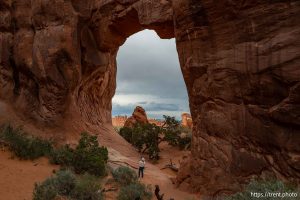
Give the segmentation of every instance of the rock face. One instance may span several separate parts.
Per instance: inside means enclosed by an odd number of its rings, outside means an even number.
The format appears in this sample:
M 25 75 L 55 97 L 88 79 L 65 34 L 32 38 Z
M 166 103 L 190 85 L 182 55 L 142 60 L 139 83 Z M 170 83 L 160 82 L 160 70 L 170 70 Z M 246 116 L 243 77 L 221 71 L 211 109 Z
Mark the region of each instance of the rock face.
M 134 111 L 130 117 L 125 121 L 124 127 L 128 127 L 132 128 L 135 124 L 139 123 L 141 124 L 145 124 L 149 123 L 145 110 L 142 107 L 138 106 L 134 109 Z
M 183 167 L 178 177 L 178 183 L 189 184 L 194 191 L 200 191 L 202 195 L 215 195 L 237 191 L 253 177 L 275 176 L 282 179 L 299 182 L 300 176 L 300 30 L 299 22 L 300 14 L 300 2 L 295 0 L 279 0 L 275 1 L 263 0 L 221 0 L 217 2 L 212 0 L 38 0 L 0 0 L 0 95 L 1 103 L 13 108 L 19 118 L 41 129 L 49 127 L 63 128 L 67 123 L 82 130 L 91 127 L 100 127 L 106 123 L 111 123 L 111 102 L 116 86 L 116 57 L 118 49 L 130 35 L 147 28 L 155 30 L 161 38 L 175 38 L 182 71 L 188 91 L 193 127 L 192 156 L 187 167 Z
M 188 113 L 182 113 L 181 116 L 181 124 L 184 128 L 185 127 L 192 129 L 193 124 L 191 115 Z
M 125 123 L 128 118 L 127 116 L 114 116 L 116 117 L 112 117 L 112 125 L 115 127 L 123 127 Z

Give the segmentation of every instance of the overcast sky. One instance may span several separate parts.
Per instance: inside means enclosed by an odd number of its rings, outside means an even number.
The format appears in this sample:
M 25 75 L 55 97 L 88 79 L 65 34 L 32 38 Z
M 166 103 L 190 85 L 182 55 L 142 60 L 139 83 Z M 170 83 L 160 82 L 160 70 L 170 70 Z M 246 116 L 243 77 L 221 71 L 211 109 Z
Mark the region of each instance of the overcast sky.
M 150 118 L 162 118 L 162 115 L 176 116 L 179 120 L 182 112 L 189 112 L 187 92 L 180 69 L 179 62 L 174 39 L 168 40 L 161 40 L 154 31 L 145 30 L 130 37 L 120 49 L 118 53 L 117 60 L 118 69 L 117 74 L 117 88 L 116 93 L 113 99 L 113 116 L 120 115 L 131 115 L 135 106 L 140 105 L 146 110 L 147 114 Z

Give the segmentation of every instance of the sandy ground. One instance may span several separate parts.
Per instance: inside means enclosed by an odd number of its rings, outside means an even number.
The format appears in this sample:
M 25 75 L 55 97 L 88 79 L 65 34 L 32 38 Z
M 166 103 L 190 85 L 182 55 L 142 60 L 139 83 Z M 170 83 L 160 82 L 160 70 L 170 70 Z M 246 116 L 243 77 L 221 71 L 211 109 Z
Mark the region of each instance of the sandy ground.
M 151 184 L 153 188 L 156 184 L 160 186 L 161 192 L 165 194 L 164 196 L 166 200 L 173 198 L 176 200 L 200 199 L 199 195 L 196 195 L 181 191 L 172 183 L 171 179 L 176 177 L 176 173 L 169 169 L 161 170 L 164 166 L 170 162 L 171 157 L 173 162 L 179 167 L 179 163 L 183 156 L 187 156 L 189 153 L 189 151 L 181 151 L 174 147 L 171 147 L 165 143 L 161 145 L 161 150 L 162 150 L 160 154 L 161 158 L 158 163 L 154 164 L 147 160 L 147 158 L 145 155 L 146 161 L 145 175 L 143 179 L 139 179 L 146 184 Z M 131 167 L 137 171 L 138 165 L 138 161 L 140 156 L 135 149 L 126 147 L 126 148 L 123 152 L 122 150 L 124 146 L 115 146 L 116 148 L 109 150 L 110 165 L 116 167 L 121 164 L 122 165 L 127 165 Z
M 58 169 L 59 166 L 50 165 L 47 159 L 43 158 L 33 161 L 22 161 L 16 158 L 12 158 L 12 153 L 0 149 L 0 200 L 32 200 L 32 191 L 36 182 L 41 182 L 51 175 L 54 169 Z M 161 148 L 162 152 L 160 154 L 161 158 L 158 163 L 153 164 L 145 157 L 147 162 L 145 170 L 145 174 L 144 178 L 139 180 L 143 183 L 152 185 L 152 189 L 156 184 L 160 186 L 161 192 L 165 194 L 165 199 L 168 200 L 171 198 L 178 200 L 199 199 L 199 197 L 180 190 L 173 185 L 171 179 L 176 177 L 176 173 L 169 169 L 160 170 L 169 163 L 170 157 L 172 157 L 172 161 L 178 165 L 181 158 L 189 154 L 189 151 L 180 151 L 176 148 L 162 143 Z M 140 156 L 137 151 L 126 143 L 122 145 L 125 141 L 116 139 L 109 145 L 105 141 L 107 147 L 108 145 L 109 147 L 109 164 L 113 169 L 121 165 L 127 165 L 137 171 L 138 165 L 138 161 Z M 110 192 L 114 194 L 107 194 L 108 200 L 112 199 L 116 199 L 116 192 Z M 118 142 L 122 143 L 118 144 Z
M 33 161 L 22 161 L 16 158 L 12 158 L 12 153 L 0 149 L 0 200 L 32 200 L 32 191 L 36 182 L 41 182 L 53 174 L 53 170 L 59 168 L 58 166 L 50 165 L 47 159 L 43 158 Z M 161 160 L 155 165 L 147 161 L 144 178 L 139 180 L 144 184 L 151 184 L 153 189 L 156 184 L 160 186 L 161 192 L 165 194 L 165 199 L 173 198 L 176 200 L 186 200 L 193 197 L 197 200 L 197 197 L 191 194 L 178 190 L 172 183 L 171 178 L 175 178 L 176 173 L 168 169 L 160 170 L 163 166 L 169 162 L 169 156 L 168 152 L 172 152 L 173 158 L 180 158 L 180 156 L 189 153 L 187 152 L 181 152 L 168 146 L 162 148 L 166 150 L 161 152 Z M 115 167 L 126 164 L 136 170 L 137 166 L 138 156 L 128 158 L 113 149 L 110 149 L 110 166 Z M 110 192 L 113 194 L 106 194 L 108 200 L 116 199 L 116 192 Z M 106 188 L 111 188 L 108 184 Z M 112 179 L 109 176 L 107 180 Z
M 58 168 L 58 166 L 54 166 L 49 164 L 47 159 L 43 158 L 35 161 L 21 161 L 17 159 L 11 159 L 11 153 L 0 151 L 0 200 L 30 200 L 32 197 L 32 193 L 35 182 L 41 182 L 51 175 L 53 170 Z M 164 165 L 168 164 L 171 157 L 172 157 L 172 161 L 178 165 L 181 158 L 189 153 L 185 151 L 177 151 L 179 150 L 162 143 L 161 149 L 162 149 L 160 162 L 153 164 L 148 161 L 146 156 L 147 163 L 145 171 L 145 177 L 140 181 L 146 184 L 151 184 L 154 189 L 154 185 L 159 185 L 161 190 L 165 195 L 166 200 L 173 198 L 177 200 L 198 199 L 198 197 L 183 191 L 181 191 L 173 185 L 171 179 L 175 177 L 176 173 L 168 169 L 160 170 Z M 110 123 L 102 126 L 99 131 L 99 127 L 86 126 L 87 131 L 91 133 L 96 133 L 100 144 L 109 148 L 109 165 L 114 168 L 121 165 L 128 165 L 137 171 L 138 161 L 141 155 L 117 133 L 114 130 Z M 60 140 L 71 144 L 76 143 L 80 137 L 79 130 L 75 129 L 70 125 L 66 125 L 64 130 L 39 130 L 31 125 L 27 125 L 23 127 L 27 132 L 41 136 L 45 135 L 49 137 L 49 135 L 62 135 Z M 16 121 L 17 117 L 12 115 L 12 112 L 0 102 L 0 123 Z M 25 121 L 19 121 L 15 124 L 27 124 Z M 111 200 L 116 198 L 107 198 Z
M 0 150 L 0 200 L 32 200 L 32 193 L 34 186 L 35 182 L 41 182 L 51 175 L 54 169 L 58 168 L 57 166 L 49 165 L 48 159 L 43 158 L 33 161 L 21 161 L 16 158 L 12 159 L 12 154 L 6 151 Z
M 160 169 L 166 174 L 170 176 L 168 177 L 176 177 L 177 173 L 172 170 L 168 168 L 164 169 L 165 165 L 170 164 L 171 162 L 177 166 L 175 167 L 179 167 L 180 166 L 180 162 L 184 159 L 182 158 L 189 156 L 190 152 L 191 151 L 184 150 L 180 150 L 179 148 L 168 145 L 167 142 L 162 142 L 159 146 L 161 151 L 160 153 L 160 157 L 159 161 L 154 165 L 156 166 Z

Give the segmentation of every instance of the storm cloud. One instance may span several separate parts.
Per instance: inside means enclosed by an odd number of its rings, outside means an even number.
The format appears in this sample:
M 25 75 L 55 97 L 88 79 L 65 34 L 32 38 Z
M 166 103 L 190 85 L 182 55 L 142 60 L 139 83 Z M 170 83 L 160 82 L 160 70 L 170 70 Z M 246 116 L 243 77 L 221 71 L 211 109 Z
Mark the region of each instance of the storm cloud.
M 180 67 L 174 39 L 168 40 L 161 40 L 154 31 L 145 30 L 130 37 L 120 49 L 117 58 L 117 88 L 115 97 L 113 99 L 113 115 L 130 115 L 132 112 L 135 106 L 140 105 L 145 108 L 146 112 L 150 117 L 161 118 L 163 114 L 168 114 L 174 116 L 179 117 L 182 112 L 189 112 L 187 94 Z

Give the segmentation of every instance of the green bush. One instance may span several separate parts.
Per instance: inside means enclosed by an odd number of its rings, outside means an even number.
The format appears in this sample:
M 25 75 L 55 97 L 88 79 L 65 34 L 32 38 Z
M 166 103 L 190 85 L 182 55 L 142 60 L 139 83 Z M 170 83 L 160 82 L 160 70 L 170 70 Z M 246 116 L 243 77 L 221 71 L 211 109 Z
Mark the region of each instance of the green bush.
M 74 174 L 70 171 L 66 170 L 67 171 L 60 170 L 62 171 L 58 171 L 56 175 L 51 177 L 47 179 L 42 183 L 38 184 L 35 184 L 35 186 L 33 194 L 33 199 L 36 200 L 51 200 L 55 199 L 58 195 L 65 196 L 69 195 L 74 189 L 75 188 L 76 178 Z
M 100 186 L 96 178 L 92 175 L 86 174 L 81 177 L 77 178 L 74 173 L 68 170 L 59 170 L 56 175 L 51 177 L 47 179 L 42 183 L 38 184 L 35 184 L 33 195 L 33 200 L 53 200 L 57 197 L 60 196 L 64 197 L 68 199 L 77 200 L 101 200 L 103 199 Z
M 105 175 L 106 169 L 106 163 L 108 159 L 108 151 L 106 147 L 99 147 L 99 144 L 96 136 L 92 136 L 87 134 L 88 133 L 83 133 L 79 142 L 79 143 L 74 151 L 74 155 L 72 165 L 73 166 L 76 173 L 82 173 L 87 172 L 94 175 L 98 176 L 102 176 Z
M 179 130 L 170 130 L 166 129 L 165 131 L 164 129 L 164 140 L 168 142 L 169 145 L 173 146 L 177 146 L 179 144 L 180 132 Z
M 169 145 L 177 146 L 181 149 L 186 149 L 190 148 L 191 144 L 191 139 L 192 134 L 190 129 L 181 126 L 179 121 L 174 118 L 176 117 L 164 116 L 165 122 L 162 127 L 159 127 L 154 124 L 141 124 L 137 123 L 133 128 L 124 127 L 120 129 L 119 133 L 126 141 L 130 143 L 135 147 L 141 152 L 149 154 L 149 159 L 154 160 L 158 160 L 160 151 L 159 146 L 160 141 L 167 141 Z
M 136 182 L 138 183 L 134 183 L 128 184 L 128 185 L 121 188 L 117 198 L 119 200 L 133 200 L 138 199 L 147 200 L 151 200 L 152 196 L 151 188 L 150 186 L 146 186 L 143 184 Z
M 270 180 L 268 181 L 252 181 L 248 184 L 243 192 L 237 193 L 231 196 L 226 197 L 225 199 L 228 200 L 250 200 L 258 198 L 262 198 L 262 196 L 258 197 L 258 195 L 263 195 L 266 193 L 264 192 L 279 193 L 283 194 L 288 193 L 296 193 L 299 195 L 295 198 L 287 196 L 283 197 L 265 197 L 262 199 L 271 200 L 277 199 L 286 200 L 291 200 L 291 199 L 295 200 L 299 200 L 300 198 L 299 193 L 300 195 L 300 190 L 295 187 L 284 184 L 282 181 L 276 180 Z
M 141 152 L 147 152 L 149 156 L 150 159 L 158 159 L 159 157 L 159 146 L 158 148 L 159 140 L 159 136 L 161 132 L 161 128 L 153 124 L 136 124 L 133 128 L 129 128 L 127 127 L 121 128 L 119 133 L 124 139 L 130 143 L 135 147 Z
M 69 145 L 65 145 L 62 147 L 57 149 L 53 149 L 49 156 L 50 163 L 65 166 L 72 166 L 73 159 L 74 153 L 74 149 L 72 149 Z
M 181 149 L 187 149 L 191 147 L 192 132 L 189 128 L 181 126 L 179 121 L 176 120 L 175 117 L 165 116 L 164 114 L 165 122 L 163 128 L 162 126 L 162 131 L 164 135 L 164 141 L 167 141 L 169 145 L 176 146 L 177 146 Z
M 55 183 L 53 182 L 56 182 L 52 179 L 54 178 L 50 178 L 46 180 L 43 183 L 39 184 L 35 184 L 35 186 L 33 194 L 33 200 L 51 200 L 55 199 L 55 198 L 58 194 Z
M 158 160 L 159 158 L 159 154 L 160 150 L 158 144 L 159 146 L 159 136 L 161 132 L 161 128 L 153 124 L 147 124 L 143 126 L 144 132 L 145 136 L 144 134 L 145 145 L 150 159 L 153 160 Z
M 76 185 L 74 189 L 71 193 L 71 198 L 75 200 L 100 200 L 104 199 L 102 194 L 100 186 L 96 178 L 95 177 L 88 174 L 84 174 L 83 176 L 76 181 Z
M 162 127 L 159 127 L 153 124 L 137 124 L 132 128 L 125 127 L 120 129 L 119 133 L 123 138 L 137 148 L 140 152 L 144 153 L 146 152 L 151 160 L 158 160 L 160 151 L 159 146 L 160 141 L 167 141 L 169 145 L 177 146 L 181 149 L 186 149 L 190 148 L 191 143 L 192 133 L 190 129 L 185 127 L 181 126 L 179 121 L 174 118 L 176 117 L 164 116 L 165 121 Z
M 20 129 L 15 129 L 9 125 L 6 125 L 2 130 L 0 134 L 0 138 L 7 143 L 9 148 L 15 155 L 21 159 L 31 159 L 31 160 L 47 155 L 52 151 L 53 147 L 52 148 L 52 143 L 46 140 L 41 139 L 37 137 L 27 135 L 19 128 Z
M 120 166 L 122 167 L 119 167 L 112 172 L 113 177 L 119 184 L 124 185 L 125 185 L 137 182 L 138 178 L 136 172 L 130 168 L 128 167 Z
M 132 132 L 132 145 L 136 147 L 139 151 L 142 151 L 146 143 L 146 137 L 147 137 L 146 133 L 147 133 L 146 129 L 147 129 L 146 125 L 142 124 L 137 124 L 133 127 Z
M 64 166 L 71 167 L 77 173 L 82 174 L 87 172 L 93 175 L 100 176 L 105 175 L 106 171 L 106 164 L 108 160 L 108 151 L 106 147 L 100 147 L 96 136 L 93 136 L 86 133 L 82 133 L 81 137 L 78 144 L 74 150 L 68 144 L 58 149 L 54 149 L 51 153 L 49 157 L 51 163 L 55 164 L 59 164 Z
M 76 184 L 76 177 L 71 171 L 67 170 L 62 170 L 58 171 L 55 178 L 54 177 L 54 182 L 58 193 L 59 195 L 66 196 L 70 194 L 74 189 Z
M 120 127 L 119 133 L 127 142 L 131 143 L 133 142 L 132 133 L 132 129 L 128 127 L 122 127 L 121 129 Z

